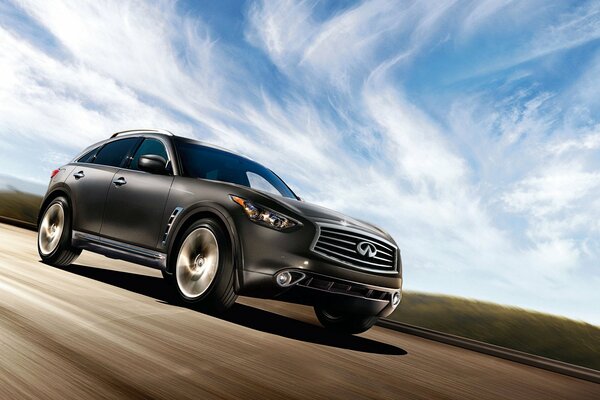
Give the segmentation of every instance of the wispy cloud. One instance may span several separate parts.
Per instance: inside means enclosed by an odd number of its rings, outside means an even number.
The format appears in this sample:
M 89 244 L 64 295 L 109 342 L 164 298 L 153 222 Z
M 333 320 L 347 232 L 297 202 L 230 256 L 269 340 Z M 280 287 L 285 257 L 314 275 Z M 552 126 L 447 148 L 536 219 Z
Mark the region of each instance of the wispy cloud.
M 581 165 L 558 164 L 547 169 L 542 176 L 531 177 L 519 182 L 513 190 L 505 195 L 503 199 L 509 208 L 517 212 L 527 212 L 537 217 L 558 213 L 567 209 L 582 206 L 576 203 L 595 189 L 600 189 L 600 173 L 583 171 Z

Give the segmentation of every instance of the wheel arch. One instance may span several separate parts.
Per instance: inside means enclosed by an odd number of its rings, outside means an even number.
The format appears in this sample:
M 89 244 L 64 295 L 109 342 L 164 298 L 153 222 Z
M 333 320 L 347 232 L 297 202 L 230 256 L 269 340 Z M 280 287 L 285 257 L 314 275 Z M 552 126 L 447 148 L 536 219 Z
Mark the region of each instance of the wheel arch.
M 46 194 L 40 206 L 36 223 L 36 225 L 38 228 L 44 211 L 51 202 L 58 197 L 63 196 L 67 200 L 71 214 L 71 221 L 73 221 L 72 217 L 73 209 L 73 204 L 71 198 L 71 193 L 69 189 L 66 185 L 60 184 L 54 188 Z
M 185 232 L 194 222 L 204 218 L 209 218 L 215 221 L 226 233 L 227 238 L 231 247 L 233 263 L 235 273 L 234 288 L 237 293 L 241 287 L 243 276 L 243 256 L 240 242 L 234 222 L 226 209 L 218 204 L 210 203 L 201 203 L 186 208 L 176 222 L 169 234 L 168 241 L 166 245 L 167 263 L 167 272 L 171 272 L 174 260 L 173 255 Z

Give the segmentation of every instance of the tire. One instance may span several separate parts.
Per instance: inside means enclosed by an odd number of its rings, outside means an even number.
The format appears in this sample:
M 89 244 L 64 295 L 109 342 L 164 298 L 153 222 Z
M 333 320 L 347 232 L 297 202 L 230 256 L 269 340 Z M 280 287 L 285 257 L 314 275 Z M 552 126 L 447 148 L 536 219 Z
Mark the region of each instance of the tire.
M 319 305 L 314 308 L 319 322 L 326 328 L 340 333 L 349 334 L 356 334 L 364 332 L 368 330 L 377 322 L 378 318 L 377 316 L 370 316 L 358 315 L 340 312 L 332 312 Z
M 38 252 L 42 261 L 47 264 L 60 267 L 69 266 L 80 255 L 82 250 L 71 247 L 71 233 L 72 229 L 71 220 L 71 210 L 66 198 L 60 196 L 51 201 L 45 209 L 38 228 Z
M 164 272 L 163 276 L 173 284 L 180 300 L 184 303 L 205 312 L 215 314 L 223 313 L 233 305 L 237 297 L 234 291 L 234 272 L 232 250 L 227 237 L 222 228 L 213 219 L 201 219 L 192 224 L 185 232 L 173 253 L 171 268 L 172 274 Z

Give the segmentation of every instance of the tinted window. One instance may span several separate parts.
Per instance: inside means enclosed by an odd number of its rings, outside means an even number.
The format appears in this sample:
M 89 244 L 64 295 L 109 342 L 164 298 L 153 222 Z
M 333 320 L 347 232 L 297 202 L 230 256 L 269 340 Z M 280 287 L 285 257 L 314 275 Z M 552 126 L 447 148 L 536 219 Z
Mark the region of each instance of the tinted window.
M 296 198 L 294 194 L 281 179 L 268 169 L 257 163 L 247 159 L 228 152 L 204 146 L 191 142 L 177 140 L 176 145 L 185 175 L 198 178 L 228 182 L 278 194 L 285 197 Z
M 92 150 L 88 152 L 84 155 L 78 159 L 78 162 L 85 163 L 89 163 L 93 162 L 95 156 L 97 152 L 100 147 L 97 147 Z
M 94 161 L 95 164 L 99 164 L 117 167 L 122 167 L 125 163 L 127 158 L 130 154 L 134 145 L 135 145 L 140 138 L 127 138 L 108 143 L 99 151 Z
M 144 155 L 158 155 L 162 157 L 167 161 L 169 160 L 165 147 L 161 141 L 156 139 L 145 139 L 141 145 L 136 152 L 131 162 L 130 167 L 132 169 L 138 170 L 140 168 L 138 166 L 139 158 Z

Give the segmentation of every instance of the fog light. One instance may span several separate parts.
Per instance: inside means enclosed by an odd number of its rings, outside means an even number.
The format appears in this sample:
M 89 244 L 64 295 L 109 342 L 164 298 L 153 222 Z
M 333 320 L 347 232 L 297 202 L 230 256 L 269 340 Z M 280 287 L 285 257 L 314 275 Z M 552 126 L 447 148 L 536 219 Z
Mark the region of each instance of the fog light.
M 284 287 L 290 286 L 292 281 L 292 276 L 290 272 L 284 271 L 279 273 L 276 276 L 276 281 L 279 286 Z
M 401 297 L 399 292 L 395 292 L 392 297 L 392 304 L 393 306 L 397 306 L 399 304 Z

